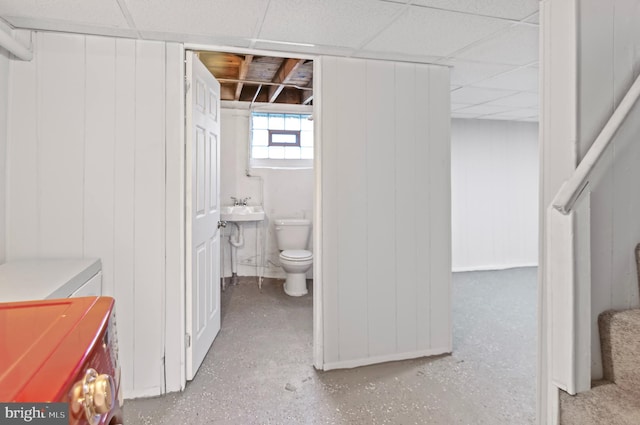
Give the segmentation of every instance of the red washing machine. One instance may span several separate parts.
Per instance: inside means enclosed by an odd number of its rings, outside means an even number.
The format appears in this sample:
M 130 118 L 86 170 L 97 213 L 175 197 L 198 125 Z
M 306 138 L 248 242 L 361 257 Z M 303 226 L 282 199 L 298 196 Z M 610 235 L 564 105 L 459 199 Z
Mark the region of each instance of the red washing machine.
M 69 403 L 69 425 L 110 425 L 123 424 L 122 403 L 114 302 L 110 297 L 75 298 L 7 303 L 0 303 L 0 402 L 41 403 L 58 402 Z

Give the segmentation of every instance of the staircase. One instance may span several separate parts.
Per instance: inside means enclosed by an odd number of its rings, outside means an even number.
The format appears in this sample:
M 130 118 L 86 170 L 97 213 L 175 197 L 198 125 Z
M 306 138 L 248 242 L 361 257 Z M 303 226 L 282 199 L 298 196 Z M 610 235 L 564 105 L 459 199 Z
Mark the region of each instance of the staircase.
M 600 314 L 598 322 L 601 341 L 604 381 L 594 382 L 590 391 L 571 396 L 561 391 L 560 404 L 560 425 L 640 425 L 640 308 L 621 311 L 608 311 Z M 636 249 L 636 257 L 639 266 L 638 273 L 640 279 L 640 244 Z

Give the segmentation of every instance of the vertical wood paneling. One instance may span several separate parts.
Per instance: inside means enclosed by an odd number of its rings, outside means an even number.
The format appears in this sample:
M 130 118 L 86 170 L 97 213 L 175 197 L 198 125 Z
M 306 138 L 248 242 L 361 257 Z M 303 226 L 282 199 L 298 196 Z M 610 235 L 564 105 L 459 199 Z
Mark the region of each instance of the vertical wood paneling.
M 81 257 L 83 253 L 83 223 L 84 217 L 83 200 L 84 167 L 85 73 L 84 38 L 73 35 L 50 33 L 38 33 L 39 40 L 38 93 L 38 141 L 39 205 L 40 247 L 39 252 L 40 256 L 65 257 Z
M 334 168 L 338 160 L 340 135 L 336 124 L 341 113 L 340 99 L 333 96 L 335 86 L 341 78 L 338 58 L 323 57 L 321 61 L 322 95 L 322 165 L 322 211 L 323 286 L 324 354 L 324 363 L 334 363 L 340 361 L 340 342 L 338 280 L 338 274 L 337 265 L 341 250 L 338 244 L 338 233 L 337 212 L 340 207 L 338 200 L 339 181 Z
M 184 348 L 183 342 L 184 320 L 184 299 L 183 295 L 184 281 L 184 210 L 182 206 L 184 198 L 184 130 L 182 124 L 184 120 L 184 96 L 182 80 L 184 82 L 184 50 L 181 45 L 172 43 L 166 45 L 166 156 L 167 168 L 166 183 L 166 258 L 166 299 L 170 300 L 166 309 L 166 347 L 165 351 L 166 387 L 167 392 L 182 390 L 184 375 L 183 358 Z
M 135 321 L 135 289 L 134 275 L 135 265 L 134 248 L 135 244 L 134 231 L 135 196 L 134 185 L 136 139 L 135 134 L 135 114 L 136 44 L 135 40 L 116 39 L 115 81 L 115 118 L 114 165 L 116 172 L 114 176 L 114 269 L 115 295 L 119 326 L 118 333 L 122 365 L 122 377 L 125 394 L 131 394 L 134 389 L 133 373 L 134 369 L 135 341 L 134 336 L 137 325 Z
M 415 145 L 413 158 L 416 175 L 416 179 L 413 186 L 415 210 L 417 214 L 415 224 L 416 246 L 416 296 L 417 348 L 422 350 L 430 348 L 431 321 L 431 271 L 433 267 L 447 267 L 443 264 L 433 265 L 431 261 L 431 243 L 430 218 L 432 214 L 430 200 L 431 187 L 433 183 L 431 179 L 430 154 L 431 139 L 428 135 L 432 125 L 429 119 L 431 107 L 444 108 L 442 101 L 430 103 L 427 99 L 432 99 L 430 88 L 430 67 L 416 65 L 416 75 L 415 86 L 416 100 L 413 106 L 413 111 L 415 118 Z
M 39 212 L 38 185 L 38 123 L 39 111 L 37 99 L 38 98 L 37 69 L 40 64 L 40 59 L 37 55 L 31 62 L 11 60 L 11 76 L 9 94 L 7 156 L 7 237 L 6 243 L 7 261 L 36 256 L 38 248 Z M 40 45 L 39 38 L 34 36 L 34 49 L 39 51 Z
M 83 252 L 85 256 L 100 258 L 102 263 L 102 287 L 104 295 L 114 296 L 114 178 L 115 106 L 116 102 L 115 59 L 115 39 L 100 37 L 86 37 L 85 126 L 84 161 L 85 170 L 83 194 L 84 206 L 84 247 Z
M 393 116 L 395 107 L 395 93 L 394 86 L 387 83 L 395 79 L 395 69 L 392 63 L 369 61 L 366 65 L 366 120 L 367 144 L 366 148 L 367 196 L 366 220 L 368 224 L 367 249 L 368 321 L 368 335 L 369 355 L 374 357 L 396 353 L 396 289 L 394 283 L 396 279 L 395 257 L 392 255 L 395 242 L 396 215 L 393 207 L 395 194 L 395 169 L 389 165 L 394 163 L 395 153 L 394 143 L 395 123 L 387 118 Z
M 135 83 L 136 101 L 135 115 L 136 119 L 135 128 L 136 141 L 135 150 L 134 202 L 135 216 L 134 236 L 135 240 L 135 311 L 135 338 L 134 385 L 147 382 L 160 384 L 162 361 L 164 329 L 162 329 L 163 316 L 161 307 L 164 295 L 164 215 L 165 202 L 164 194 L 165 186 L 164 129 L 165 61 L 163 43 L 139 42 L 136 45 L 136 79 Z
M 451 262 L 450 223 L 449 86 L 448 69 L 396 63 L 323 57 L 322 64 L 322 192 L 324 316 L 325 369 L 331 369 L 447 352 L 451 350 L 450 289 Z M 348 100 L 354 96 L 364 99 L 364 107 L 352 105 Z
M 430 216 L 430 253 L 431 267 L 430 271 L 431 293 L 430 305 L 431 315 L 431 347 L 452 347 L 451 302 L 451 218 L 450 210 L 451 198 L 450 175 L 450 126 L 449 83 L 449 71 L 441 67 L 435 67 L 430 69 L 430 103 L 428 120 L 430 124 L 430 139 L 429 164 L 431 185 L 429 194 Z
M 116 297 L 123 384 L 127 397 L 158 395 L 163 387 L 165 259 L 165 82 L 165 44 L 150 42 L 66 34 L 36 33 L 34 47 L 35 59 L 30 62 L 13 61 L 10 100 L 7 189 L 9 194 L 7 226 L 9 230 L 7 242 L 8 258 L 38 257 L 96 256 L 102 258 L 105 293 Z M 174 68 L 181 68 L 181 58 L 173 55 Z M 174 75 L 173 85 L 180 87 L 180 77 Z M 174 126 L 180 127 L 181 118 L 174 118 Z M 179 109 L 181 100 L 174 97 L 175 107 Z
M 396 95 L 395 122 L 395 164 L 396 178 L 395 199 L 393 203 L 396 213 L 396 223 L 395 252 L 396 272 L 397 348 L 399 352 L 409 352 L 417 350 L 417 280 L 422 278 L 418 276 L 417 259 L 417 238 L 416 233 L 417 213 L 415 199 L 417 176 L 415 159 L 416 139 L 415 129 L 416 125 L 416 116 L 414 110 L 416 102 L 416 87 L 415 66 L 410 64 L 395 64 L 396 75 L 395 84 Z
M 342 106 L 340 115 L 336 123 L 340 139 L 349 141 L 340 144 L 336 171 L 340 187 L 337 198 L 338 206 L 337 226 L 339 230 L 337 241 L 340 248 L 337 267 L 338 277 L 340 332 L 340 357 L 348 359 L 367 357 L 368 353 L 367 328 L 367 263 L 366 259 L 367 245 L 367 222 L 363 218 L 363 212 L 367 210 L 367 199 L 366 146 L 365 109 L 350 101 L 353 91 L 365 94 L 366 88 L 362 75 L 366 74 L 364 61 L 354 60 L 343 61 L 341 69 L 341 78 L 336 82 L 334 94 Z

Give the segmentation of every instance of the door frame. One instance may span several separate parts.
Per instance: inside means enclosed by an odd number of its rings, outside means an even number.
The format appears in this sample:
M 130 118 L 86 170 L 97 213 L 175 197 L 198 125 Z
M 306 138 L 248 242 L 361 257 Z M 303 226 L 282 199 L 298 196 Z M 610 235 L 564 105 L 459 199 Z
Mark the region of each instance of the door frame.
M 165 384 L 164 392 L 182 391 L 186 385 L 186 260 L 186 210 L 185 187 L 186 181 L 185 132 L 186 104 L 185 90 L 186 80 L 185 63 L 187 50 L 212 51 L 280 57 L 292 56 L 312 60 L 314 76 L 313 82 L 314 98 L 313 112 L 314 120 L 314 179 L 313 236 L 314 263 L 313 274 L 313 366 L 322 371 L 324 363 L 323 354 L 323 295 L 322 272 L 322 150 L 320 94 L 321 90 L 321 58 L 316 55 L 220 46 L 185 43 L 179 45 L 179 49 L 167 49 L 167 102 L 167 116 L 173 116 L 176 121 L 167 124 L 167 176 L 166 219 L 167 239 L 167 271 L 165 307 L 164 345 L 165 351 L 163 360 L 165 367 L 163 380 Z M 172 79 L 177 73 L 180 77 L 178 82 Z M 177 298 L 178 302 L 168 302 Z M 175 225 L 180 222 L 179 230 Z

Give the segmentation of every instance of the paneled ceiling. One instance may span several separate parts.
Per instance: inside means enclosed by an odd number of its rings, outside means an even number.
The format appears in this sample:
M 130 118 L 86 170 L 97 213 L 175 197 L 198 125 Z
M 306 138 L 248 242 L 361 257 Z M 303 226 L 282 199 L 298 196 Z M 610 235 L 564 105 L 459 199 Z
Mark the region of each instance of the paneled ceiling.
M 40 29 L 182 42 L 222 47 L 227 51 L 243 48 L 290 53 L 289 58 L 299 55 L 326 55 L 430 63 L 451 67 L 452 113 L 453 117 L 538 121 L 538 0 L 198 0 L 0 0 L 0 18 L 14 28 Z M 273 96 L 276 90 L 284 100 L 296 89 L 300 100 L 308 87 L 298 81 L 280 81 L 276 71 L 259 96 Z M 243 99 L 250 97 L 249 85 L 233 82 L 224 89 L 235 94 L 241 84 L 240 95 Z M 309 63 L 290 61 L 288 65 L 278 64 L 285 70 L 296 64 L 301 73 Z M 251 63 L 269 60 L 264 56 L 252 56 Z M 246 61 L 248 55 L 236 55 L 240 62 Z

